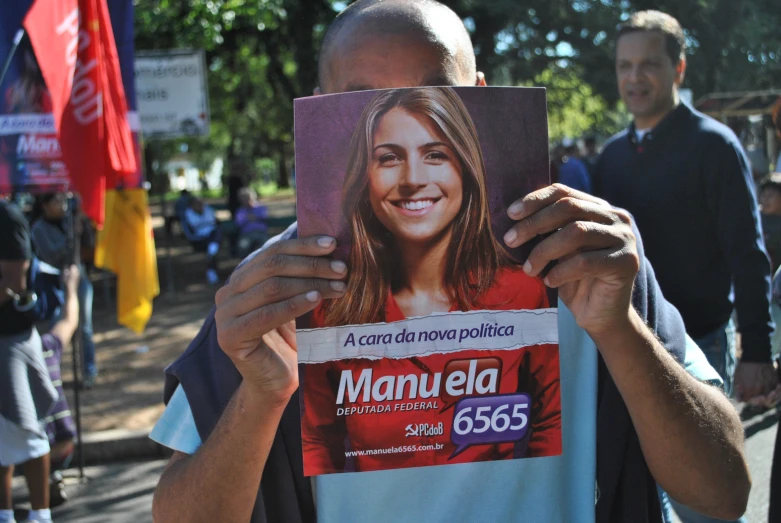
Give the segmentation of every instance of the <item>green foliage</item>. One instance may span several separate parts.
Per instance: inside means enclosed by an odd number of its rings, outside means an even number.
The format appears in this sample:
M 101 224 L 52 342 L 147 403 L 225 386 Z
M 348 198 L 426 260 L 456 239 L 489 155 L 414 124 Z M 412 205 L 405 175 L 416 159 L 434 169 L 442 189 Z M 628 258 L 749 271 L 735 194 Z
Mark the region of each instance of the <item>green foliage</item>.
M 289 187 L 287 188 L 280 188 L 276 182 L 271 182 L 265 183 L 259 182 L 252 185 L 252 187 L 261 198 L 278 197 L 289 197 L 295 195 L 294 189 Z
M 190 195 L 209 200 L 213 200 L 225 197 L 222 189 L 208 189 L 204 191 L 202 190 L 190 191 Z M 161 197 L 166 201 L 176 201 L 180 196 L 180 191 L 167 191 Z
M 618 23 L 635 10 L 654 8 L 675 15 L 686 29 L 690 47 L 686 84 L 698 98 L 710 92 L 781 87 L 781 11 L 776 0 L 518 0 L 443 0 L 465 19 L 475 46 L 479 66 L 493 85 L 543 84 L 549 88 L 549 104 L 552 139 L 592 132 L 605 136 L 625 123 L 625 114 L 618 109 L 613 60 L 613 43 Z M 326 27 L 345 2 L 334 0 L 136 0 L 136 46 L 139 50 L 181 48 L 205 49 L 207 58 L 212 124 L 210 137 L 187 141 L 189 153 L 200 169 L 222 156 L 228 169 L 239 164 L 254 166 L 257 178 L 271 177 L 284 189 L 293 159 L 293 98 L 310 95 L 317 82 L 317 52 Z M 148 148 L 153 160 L 159 163 L 180 151 L 181 142 L 155 142 Z
M 468 21 L 478 55 L 478 65 L 495 84 L 511 84 L 533 78 L 553 64 L 564 66 L 579 65 L 583 80 L 612 105 L 618 98 L 613 67 L 615 37 L 618 24 L 633 12 L 645 9 L 661 10 L 675 16 L 685 29 L 690 48 L 686 84 L 693 89 L 696 98 L 715 91 L 753 90 L 781 86 L 781 10 L 776 0 L 597 0 L 491 0 L 444 0 Z
M 559 141 L 565 137 L 578 138 L 587 134 L 594 134 L 604 137 L 610 136 L 626 125 L 629 118 L 622 106 L 612 110 L 604 98 L 594 93 L 593 88 L 582 80 L 577 67 L 562 68 L 554 65 L 537 74 L 532 81 L 526 82 L 522 85 L 546 87 L 548 111 L 549 135 L 551 141 Z
M 274 176 L 282 187 L 287 185 L 287 171 L 292 165 L 293 98 L 311 95 L 316 84 L 316 61 L 318 48 L 324 29 L 335 14 L 328 0 L 136 0 L 136 46 L 138 50 L 188 48 L 206 50 L 212 127 L 209 138 L 187 140 L 189 153 L 199 168 L 203 168 L 217 157 L 225 158 L 228 171 L 235 165 L 252 165 L 259 159 L 268 159 L 276 164 Z M 154 145 L 155 160 L 163 161 L 181 146 L 181 141 Z

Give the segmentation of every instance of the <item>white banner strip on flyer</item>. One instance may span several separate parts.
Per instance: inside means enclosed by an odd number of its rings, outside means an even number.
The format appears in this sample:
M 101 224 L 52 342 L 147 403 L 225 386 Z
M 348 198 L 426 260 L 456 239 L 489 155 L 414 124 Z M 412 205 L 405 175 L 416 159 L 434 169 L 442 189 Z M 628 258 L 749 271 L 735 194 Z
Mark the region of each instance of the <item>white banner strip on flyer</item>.
M 354 358 L 374 359 L 387 358 L 397 359 L 474 349 L 511 350 L 527 346 L 558 343 L 557 308 L 511 311 L 487 311 L 452 312 L 408 319 L 397 322 L 356 325 L 311 329 L 301 329 L 297 330 L 298 362 L 308 364 Z

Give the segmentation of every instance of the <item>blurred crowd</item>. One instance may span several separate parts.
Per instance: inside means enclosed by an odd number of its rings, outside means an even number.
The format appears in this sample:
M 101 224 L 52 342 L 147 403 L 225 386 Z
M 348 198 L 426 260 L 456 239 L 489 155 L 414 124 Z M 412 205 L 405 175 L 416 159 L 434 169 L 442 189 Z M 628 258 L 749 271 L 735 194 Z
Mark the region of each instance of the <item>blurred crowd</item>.
M 15 198 L 13 202 L 0 200 L 0 288 L 4 289 L 0 301 L 0 393 L 2 397 L 0 415 L 0 511 L 11 511 L 11 481 L 17 468 L 26 477 L 32 509 L 28 519 L 41 523 L 51 521 L 50 508 L 64 502 L 67 497 L 60 470 L 68 467 L 74 451 L 76 428 L 64 391 L 61 365 L 63 353 L 79 330 L 77 361 L 81 361 L 83 369 L 74 376 L 74 386 L 87 390 L 93 386 L 98 375 L 92 327 L 92 305 L 93 289 L 90 278 L 95 246 L 95 231 L 91 223 L 79 210 L 79 199 L 62 192 L 40 194 L 33 199 Z

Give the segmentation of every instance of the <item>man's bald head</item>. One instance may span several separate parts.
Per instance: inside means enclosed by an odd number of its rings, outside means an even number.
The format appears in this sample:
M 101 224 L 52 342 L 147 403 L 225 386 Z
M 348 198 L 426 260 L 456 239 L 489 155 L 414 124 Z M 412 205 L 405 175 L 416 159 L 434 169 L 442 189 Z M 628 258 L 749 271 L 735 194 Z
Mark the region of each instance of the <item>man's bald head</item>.
M 449 8 L 433 0 L 358 0 L 339 14 L 326 33 L 321 50 L 319 62 L 320 87 L 325 93 L 374 88 L 425 85 L 475 85 L 477 78 L 474 53 L 469 35 L 460 18 Z M 415 85 L 401 85 L 415 81 Z

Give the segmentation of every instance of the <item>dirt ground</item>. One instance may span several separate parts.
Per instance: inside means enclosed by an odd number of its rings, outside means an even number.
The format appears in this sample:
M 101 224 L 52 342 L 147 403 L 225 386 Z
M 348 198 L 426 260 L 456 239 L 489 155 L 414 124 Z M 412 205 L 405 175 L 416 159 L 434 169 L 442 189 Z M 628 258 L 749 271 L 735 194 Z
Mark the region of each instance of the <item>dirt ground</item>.
M 209 287 L 205 281 L 205 262 L 203 254 L 193 252 L 175 225 L 173 237 L 169 239 L 165 232 L 161 205 L 151 205 L 157 250 L 161 295 L 155 300 L 153 314 L 145 332 L 140 336 L 116 324 L 115 281 L 114 276 L 97 271 L 92 275 L 95 293 L 93 311 L 94 336 L 99 373 L 95 388 L 80 393 L 83 431 L 89 432 L 112 429 L 147 429 L 152 427 L 164 409 L 162 398 L 164 368 L 183 352 L 195 336 L 214 303 L 214 296 L 218 287 Z M 291 216 L 295 214 L 295 201 L 291 198 L 263 201 L 272 216 Z M 72 386 L 72 354 L 70 346 L 62 363 L 63 377 L 72 412 L 75 408 Z M 220 260 L 220 277 L 225 280 L 240 260 L 231 257 L 225 244 Z M 218 211 L 218 219 L 229 219 L 227 211 Z

